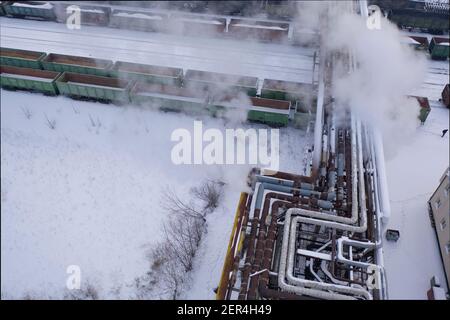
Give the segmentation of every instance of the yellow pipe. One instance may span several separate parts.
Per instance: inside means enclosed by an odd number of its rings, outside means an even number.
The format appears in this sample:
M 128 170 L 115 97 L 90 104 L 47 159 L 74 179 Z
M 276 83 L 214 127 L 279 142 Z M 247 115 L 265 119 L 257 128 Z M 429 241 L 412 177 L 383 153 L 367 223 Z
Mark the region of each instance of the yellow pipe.
M 229 272 L 227 266 L 232 253 L 231 254 L 231 249 L 234 237 L 236 232 L 238 220 L 239 220 L 240 209 L 242 205 L 245 205 L 244 201 L 246 201 L 248 195 L 243 191 L 240 195 L 240 199 L 237 207 L 233 225 L 225 258 L 224 262 L 221 276 L 218 288 L 216 295 L 216 300 L 223 300 L 225 295 L 225 289 L 227 288 L 222 288 L 227 282 L 229 276 Z M 239 247 L 242 246 L 240 242 Z M 234 259 L 234 254 L 233 257 Z

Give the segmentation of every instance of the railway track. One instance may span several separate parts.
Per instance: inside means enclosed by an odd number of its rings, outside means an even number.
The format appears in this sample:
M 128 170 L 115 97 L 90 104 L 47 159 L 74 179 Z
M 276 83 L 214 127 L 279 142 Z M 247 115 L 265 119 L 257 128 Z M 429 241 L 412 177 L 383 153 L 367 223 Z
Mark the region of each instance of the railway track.
M 60 30 L 65 26 L 48 22 L 20 21 L 22 26 L 17 26 L 17 22 L 12 22 L 5 18 L 1 18 L 2 46 L 9 46 L 28 50 L 32 49 L 49 50 L 60 53 L 74 53 L 73 49 L 77 49 L 80 55 L 94 56 L 101 49 L 101 56 L 133 62 L 148 63 L 149 56 L 155 59 L 155 64 L 164 65 L 172 65 L 176 64 L 186 69 L 193 69 L 209 71 L 230 72 L 267 78 L 275 78 L 281 80 L 311 82 L 313 65 L 313 49 L 296 49 L 285 46 L 264 44 L 251 44 L 231 40 L 215 39 L 210 40 L 213 45 L 204 45 L 205 39 L 197 41 L 195 45 L 186 42 L 186 37 L 172 36 L 173 41 L 161 40 L 161 35 L 145 33 L 145 40 L 127 36 L 132 32 L 125 30 L 115 30 L 116 36 L 105 35 L 101 27 L 85 27 L 88 32 L 73 32 Z M 52 24 L 52 28 L 36 29 L 35 24 Z M 233 47 L 239 43 L 239 47 Z M 165 35 L 165 39 L 169 38 Z
M 132 37 L 128 36 L 124 37 L 111 36 L 105 33 L 97 33 L 97 35 L 102 37 L 102 39 L 123 40 L 133 40 L 145 43 L 154 44 L 173 44 L 174 41 L 171 42 L 163 40 L 173 37 L 176 41 L 176 35 L 164 34 L 156 41 L 143 40 L 136 37 Z M 48 32 L 73 36 L 75 31 L 76 34 L 82 34 L 89 35 L 89 32 L 82 32 L 81 30 L 73 31 L 57 31 L 50 28 L 36 28 L 12 26 L 6 24 L 2 22 L 2 28 Z M 208 43 L 212 42 L 215 43 L 215 47 L 220 47 L 229 51 L 251 53 L 253 52 L 242 47 L 238 50 L 234 50 L 229 44 L 242 44 L 242 42 L 231 39 L 224 38 L 222 39 L 206 39 Z M 292 52 L 284 54 L 281 50 L 285 47 L 273 44 L 254 42 L 255 48 L 259 45 L 264 46 L 265 53 L 268 55 L 274 55 L 284 57 L 291 57 L 293 49 L 288 51 Z M 302 47 L 304 48 L 295 48 L 296 53 L 302 52 L 302 57 L 312 58 L 315 50 Z M 194 48 L 207 49 L 214 48 L 214 46 L 208 45 L 203 45 L 197 41 L 197 45 L 190 45 L 185 43 L 183 44 L 178 44 L 186 48 Z M 277 51 L 269 51 L 271 46 L 276 47 Z M 131 31 L 134 33 L 142 33 L 142 31 Z M 85 26 L 82 28 L 89 28 L 93 26 Z M 149 34 L 146 31 L 145 34 Z M 222 41 L 226 39 L 226 42 Z M 289 49 L 289 47 L 285 48 Z

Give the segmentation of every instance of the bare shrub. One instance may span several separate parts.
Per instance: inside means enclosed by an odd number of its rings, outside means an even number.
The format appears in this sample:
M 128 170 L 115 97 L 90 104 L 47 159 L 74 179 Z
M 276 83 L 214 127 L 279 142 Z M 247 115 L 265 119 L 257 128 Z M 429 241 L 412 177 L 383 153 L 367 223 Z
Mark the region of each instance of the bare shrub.
M 21 107 L 21 109 L 27 119 L 31 119 L 32 116 L 32 112 L 27 108 Z
M 112 295 L 118 299 L 120 296 L 120 294 L 122 290 L 122 285 L 120 284 L 116 284 L 118 285 L 114 285 L 110 290 L 111 295 Z
M 50 120 L 46 114 L 45 113 L 46 122 L 47 126 L 51 129 L 54 130 L 56 127 L 56 120 L 52 119 L 54 120 Z
M 194 218 L 200 218 L 204 221 L 207 214 L 211 212 L 218 207 L 223 194 L 223 190 L 224 182 L 217 180 L 205 180 L 200 186 L 191 188 L 190 190 L 193 200 L 187 202 L 180 199 L 176 192 L 169 188 L 166 188 L 163 192 L 161 202 L 161 206 L 166 210 L 173 215 L 179 214 L 193 217 Z M 199 202 L 201 203 L 200 208 L 195 204 Z
M 170 257 L 177 260 L 177 262 L 183 266 L 185 272 L 188 272 L 192 270 L 193 260 L 206 226 L 202 219 L 181 214 L 170 217 L 168 220 L 163 226 L 164 233 L 166 254 Z
M 194 216 L 180 212 L 170 216 L 163 226 L 164 236 L 163 241 L 154 247 L 151 253 L 152 262 L 151 271 L 147 274 L 151 277 L 156 277 L 161 289 L 163 293 L 170 295 L 172 299 L 176 300 L 185 284 L 188 274 L 193 268 L 193 264 L 195 255 L 205 230 L 205 221 L 203 217 Z M 146 286 L 140 288 L 140 293 L 145 292 Z M 147 285 L 149 281 L 147 277 Z
M 89 115 L 90 122 L 92 126 L 92 127 L 96 127 L 96 123 L 90 114 Z
M 136 291 L 136 299 L 142 300 L 147 299 L 151 299 L 153 298 L 152 294 L 154 288 L 158 281 L 158 279 L 155 275 L 155 274 L 152 269 L 151 271 L 147 272 L 144 276 L 139 277 L 135 277 L 133 286 L 135 287 Z
M 176 299 L 186 284 L 189 273 L 193 268 L 194 259 L 203 235 L 206 231 L 206 214 L 218 207 L 220 201 L 222 196 L 223 182 L 211 180 L 207 180 L 198 187 L 194 187 L 190 191 L 193 198 L 188 202 L 181 200 L 177 193 L 168 187 L 163 191 L 161 201 L 161 206 L 169 212 L 168 219 L 163 225 L 164 239 L 152 249 L 149 257 L 152 261 L 151 270 L 143 277 L 136 279 L 135 285 L 137 289 L 139 298 L 145 297 L 157 283 L 164 293 L 170 295 L 171 299 Z M 197 208 L 196 202 L 202 202 L 201 209 Z
M 21 299 L 24 300 L 38 300 L 40 299 L 33 294 L 33 293 L 28 292 L 26 293 L 25 293 Z
M 75 114 L 80 114 L 80 112 L 78 108 L 76 108 L 72 103 L 72 108 Z
M 161 203 L 161 207 L 169 212 L 169 214 L 176 215 L 183 215 L 204 220 L 204 214 L 201 210 L 197 209 L 195 205 L 192 201 L 186 202 L 180 199 L 176 192 L 169 188 L 167 188 L 162 192 L 162 197 L 160 203 Z
M 96 288 L 90 283 L 87 283 L 85 286 L 79 289 L 69 290 L 64 294 L 64 299 L 67 300 L 98 300 L 99 298 L 98 292 Z
M 212 211 L 217 208 L 222 197 L 223 193 L 223 189 L 224 183 L 218 180 L 207 180 L 198 187 L 191 188 L 190 193 L 195 197 L 203 202 L 204 204 L 203 210 L 207 213 Z
M 181 291 L 184 286 L 186 278 L 186 273 L 182 265 L 177 260 L 172 246 L 167 241 L 163 241 L 154 248 L 152 252 L 153 263 L 152 268 L 158 276 L 158 280 L 161 286 L 162 292 L 169 295 L 174 300 L 176 300 Z

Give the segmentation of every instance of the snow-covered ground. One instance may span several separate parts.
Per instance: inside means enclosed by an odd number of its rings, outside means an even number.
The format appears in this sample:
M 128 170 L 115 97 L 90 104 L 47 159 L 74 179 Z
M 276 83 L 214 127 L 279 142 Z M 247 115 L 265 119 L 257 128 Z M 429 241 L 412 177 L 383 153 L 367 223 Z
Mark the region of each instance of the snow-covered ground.
M 437 61 L 428 59 L 428 65 L 426 76 L 420 88 L 411 93 L 412 94 L 418 96 L 422 96 L 427 97 L 431 101 L 438 101 L 441 97 L 442 90 L 444 89 L 445 84 L 449 82 L 449 61 Z M 429 57 L 429 53 L 425 55 Z
M 41 95 L 1 90 L 1 97 L 1 217 L 1 292 L 5 297 L 22 297 L 27 293 L 42 297 L 61 297 L 67 278 L 66 269 L 68 265 L 80 265 L 83 278 L 95 284 L 102 298 L 133 298 L 133 280 L 148 271 L 147 250 L 161 238 L 161 226 L 166 214 L 161 207 L 159 201 L 163 187 L 170 186 L 183 197 L 188 197 L 188 189 L 207 178 L 220 177 L 228 183 L 222 205 L 208 217 L 208 232 L 203 239 L 196 260 L 190 289 L 182 294 L 183 299 L 208 299 L 214 297 L 213 289 L 217 286 L 240 192 L 245 182 L 248 167 L 221 168 L 204 166 L 174 166 L 170 159 L 170 133 L 177 128 L 192 128 L 194 117 L 177 114 L 167 114 L 131 107 L 119 107 L 97 103 L 79 102 L 62 97 L 52 98 Z M 228 39 L 212 39 L 187 37 L 83 26 L 81 30 L 68 30 L 63 24 L 0 18 L 1 46 L 32 50 L 195 69 L 293 81 L 311 81 L 314 49 L 261 43 L 241 42 Z M 400 240 L 395 243 L 384 241 L 385 262 L 390 299 L 425 299 L 431 276 L 436 275 L 445 279 L 434 232 L 428 219 L 427 200 L 437 186 L 439 178 L 449 163 L 449 135 L 441 139 L 441 131 L 449 127 L 449 111 L 437 101 L 449 74 L 448 62 L 429 60 L 427 74 L 422 86 L 410 94 L 428 97 L 433 108 L 424 126 L 419 125 L 407 144 L 399 146 L 394 155 L 386 154 L 386 165 L 392 211 L 391 219 L 385 227 L 400 230 Z M 290 128 L 281 130 L 281 170 L 302 173 L 304 148 L 311 141 L 303 132 Z M 230 125 L 221 120 L 204 118 L 204 126 L 223 129 Z M 46 117 L 57 124 L 53 131 L 48 127 Z M 24 110 L 30 110 L 32 116 L 27 120 Z
M 405 144 L 397 147 L 394 154 L 386 154 L 386 172 L 391 203 L 391 218 L 385 228 L 400 230 L 400 239 L 397 243 L 384 241 L 384 257 L 387 272 L 389 295 L 391 299 L 427 299 L 426 293 L 430 286 L 430 280 L 433 275 L 437 275 L 445 287 L 445 277 L 435 233 L 431 226 L 428 214 L 428 200 L 437 187 L 441 176 L 449 163 L 449 135 L 441 139 L 442 129 L 449 129 L 449 109 L 445 108 L 439 100 L 443 89 L 449 78 L 449 61 L 432 61 L 428 52 L 420 52 L 427 57 L 427 71 L 422 85 L 409 94 L 426 97 L 430 100 L 431 111 L 424 125 L 420 126 L 417 119 L 417 129 Z M 420 33 L 410 33 L 402 31 L 404 35 L 408 34 L 427 37 L 431 40 L 432 35 Z
M 100 297 L 125 298 L 133 297 L 133 280 L 147 272 L 149 264 L 146 254 L 150 246 L 160 239 L 162 223 L 166 214 L 160 207 L 159 199 L 163 188 L 169 186 L 187 199 L 189 189 L 207 178 L 222 177 L 227 183 L 222 206 L 208 217 L 208 232 L 201 244 L 192 281 L 192 289 L 183 294 L 188 298 L 214 298 L 213 289 L 217 286 L 237 204 L 249 167 L 234 167 L 176 166 L 171 164 L 170 155 L 171 147 L 170 134 L 174 129 L 184 127 L 192 130 L 194 118 L 177 114 L 166 114 L 142 109 L 73 101 L 63 97 L 51 98 L 40 95 L 1 90 L 1 132 L 2 266 L 2 295 L 9 297 L 22 297 L 28 293 L 43 297 L 61 297 L 67 277 L 66 267 L 73 264 L 81 266 L 83 279 L 93 283 L 99 291 Z M 283 45 L 151 33 L 82 25 L 81 30 L 69 30 L 61 23 L 2 18 L 0 20 L 1 46 L 22 49 L 177 67 L 291 81 L 311 81 L 314 50 Z M 280 170 L 303 172 L 303 150 L 309 138 L 301 131 L 290 128 L 280 130 Z M 205 118 L 203 125 L 223 129 L 227 126 L 224 121 Z M 54 131 L 48 127 L 46 117 L 57 124 Z M 32 112 L 31 118 L 27 119 L 24 110 Z
M 433 100 L 438 101 L 441 97 L 441 93 L 445 84 L 449 82 L 449 61 L 444 61 L 432 60 L 428 51 L 424 50 L 419 50 L 417 54 L 423 55 L 427 57 L 427 72 L 421 87 L 411 92 L 412 95 L 423 96 L 428 97 L 429 100 Z M 434 35 L 426 33 L 410 32 L 403 30 L 402 29 L 401 34 L 405 36 L 409 35 L 414 36 L 425 37 L 428 39 L 429 43 Z M 443 37 L 448 37 L 448 35 L 444 35 Z
M 435 233 L 431 226 L 428 214 L 428 200 L 437 187 L 441 176 L 449 163 L 449 134 L 441 139 L 442 129 L 449 129 L 449 109 L 445 108 L 438 100 L 445 84 L 448 80 L 449 68 L 448 61 L 433 61 L 428 58 L 428 70 L 423 86 L 411 94 L 429 97 L 432 109 L 424 125 L 420 126 L 417 119 L 417 129 L 406 144 L 398 146 L 394 155 L 386 154 L 386 172 L 391 203 L 391 217 L 386 228 L 400 230 L 400 238 L 398 242 L 384 242 L 384 257 L 387 274 L 389 295 L 391 299 L 427 299 L 426 293 L 430 286 L 430 280 L 433 275 L 437 275 L 445 287 L 443 268 Z
M 98 103 L 76 101 L 63 97 L 47 97 L 37 94 L 1 90 L 1 291 L 4 298 L 20 298 L 26 296 L 62 298 L 68 275 L 65 269 L 70 265 L 77 265 L 81 267 L 82 281 L 89 281 L 97 288 L 100 298 L 134 298 L 133 280 L 148 271 L 149 263 L 146 253 L 161 237 L 161 224 L 167 216 L 160 203 L 161 191 L 167 186 L 173 188 L 184 200 L 188 195 L 188 190 L 207 178 L 223 178 L 226 184 L 222 205 L 208 217 L 208 232 L 204 238 L 196 258 L 191 289 L 183 295 L 188 298 L 214 298 L 213 289 L 217 286 L 240 192 L 246 181 L 247 166 L 216 167 L 204 165 L 173 165 L 170 157 L 171 149 L 175 143 L 170 141 L 171 132 L 177 128 L 192 129 L 194 118 L 186 115 L 160 112 L 129 106 L 120 107 Z M 302 131 L 289 128 L 280 130 L 280 169 L 301 172 L 304 147 L 309 140 Z M 223 129 L 233 124 L 208 117 L 202 119 L 204 127 Z M 47 119 L 56 123 L 54 131 L 48 126 Z M 26 117 L 27 109 L 31 114 L 30 119 Z

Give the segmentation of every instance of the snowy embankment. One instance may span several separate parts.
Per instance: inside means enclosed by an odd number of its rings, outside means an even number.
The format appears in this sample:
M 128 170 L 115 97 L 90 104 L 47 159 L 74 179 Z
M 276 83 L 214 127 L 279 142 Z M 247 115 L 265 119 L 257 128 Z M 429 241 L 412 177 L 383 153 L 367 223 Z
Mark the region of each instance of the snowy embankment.
M 245 185 L 248 166 L 215 167 L 204 165 L 173 165 L 170 156 L 174 142 L 169 141 L 172 131 L 177 128 L 192 130 L 194 118 L 180 114 L 162 113 L 135 107 L 120 107 L 89 102 L 81 102 L 62 97 L 46 97 L 42 95 L 1 90 L 1 292 L 3 298 L 22 298 L 26 296 L 45 298 L 63 298 L 68 275 L 65 271 L 69 265 L 80 265 L 82 283 L 90 283 L 97 289 L 99 298 L 136 298 L 134 280 L 148 272 L 150 265 L 147 255 L 150 249 L 162 236 L 161 228 L 167 214 L 161 207 L 161 192 L 168 185 L 183 199 L 189 198 L 189 189 L 205 179 L 219 178 L 226 182 L 223 201 L 217 209 L 207 217 L 208 231 L 203 239 L 196 257 L 190 290 L 183 295 L 189 298 L 214 298 L 213 289 L 217 286 L 240 192 Z M 301 131 L 290 128 L 280 130 L 280 169 L 302 171 L 303 148 L 308 140 Z M 232 125 L 221 120 L 203 118 L 204 127 L 223 129 Z M 157 292 L 153 292 L 149 298 L 167 297 Z M 55 128 L 51 129 L 49 123 L 54 121 Z

